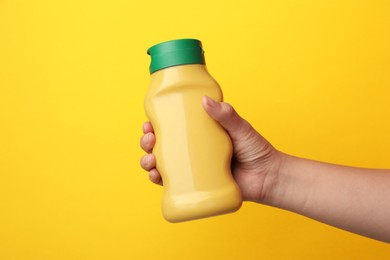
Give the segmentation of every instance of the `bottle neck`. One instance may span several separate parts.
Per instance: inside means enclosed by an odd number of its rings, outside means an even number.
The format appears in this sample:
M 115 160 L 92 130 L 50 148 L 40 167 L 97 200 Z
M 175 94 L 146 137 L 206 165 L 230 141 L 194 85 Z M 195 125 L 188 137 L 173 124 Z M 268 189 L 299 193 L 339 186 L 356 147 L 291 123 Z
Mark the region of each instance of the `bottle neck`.
M 181 78 L 185 78 L 189 76 L 191 77 L 195 75 L 200 75 L 205 73 L 208 74 L 208 72 L 205 64 L 184 64 L 186 65 L 182 65 L 174 66 L 170 67 L 159 70 L 151 74 L 151 77 L 158 77 L 162 75 L 167 76 L 169 76 Z
M 152 73 L 150 79 L 151 79 L 150 83 L 153 88 L 164 88 L 172 85 L 181 84 L 193 84 L 200 81 L 204 82 L 206 81 L 213 80 L 211 76 L 208 72 L 206 66 L 203 64 L 189 64 L 185 65 L 182 65 L 170 67 Z

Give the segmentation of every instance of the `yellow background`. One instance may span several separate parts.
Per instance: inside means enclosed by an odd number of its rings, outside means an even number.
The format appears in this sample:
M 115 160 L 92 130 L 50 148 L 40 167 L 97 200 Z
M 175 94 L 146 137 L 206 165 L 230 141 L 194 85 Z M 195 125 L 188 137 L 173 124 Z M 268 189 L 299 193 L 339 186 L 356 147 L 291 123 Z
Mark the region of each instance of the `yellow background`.
M 279 149 L 290 154 L 336 163 L 359 166 L 390 168 L 390 49 L 390 4 L 386 1 L 281 1 L 212 1 L 208 0 L 190 1 L 17 1 L 0 0 L 0 259 L 275 259 L 384 259 L 390 256 L 390 247 L 386 244 L 345 232 L 288 212 L 256 204 L 245 203 L 240 211 L 234 214 L 180 224 L 169 224 L 161 217 L 160 204 L 162 188 L 150 183 L 146 173 L 139 168 L 141 125 L 146 119 L 143 109 L 143 98 L 149 81 L 147 47 L 162 41 L 185 37 L 199 38 L 203 41 L 209 70 L 222 86 L 226 99 L 268 139 Z

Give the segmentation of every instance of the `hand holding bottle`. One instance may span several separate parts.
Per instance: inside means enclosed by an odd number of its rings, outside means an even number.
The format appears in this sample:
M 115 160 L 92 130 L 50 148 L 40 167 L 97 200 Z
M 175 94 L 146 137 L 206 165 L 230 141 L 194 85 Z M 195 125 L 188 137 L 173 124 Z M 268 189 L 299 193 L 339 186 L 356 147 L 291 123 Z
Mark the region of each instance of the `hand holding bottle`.
M 266 184 L 271 187 L 276 180 L 281 160 L 283 155 L 278 151 L 265 139 L 245 120 L 239 116 L 230 104 L 221 102 L 216 102 L 208 97 L 203 97 L 203 106 L 208 115 L 222 125 L 228 133 L 232 141 L 233 147 L 232 170 L 232 175 L 239 186 L 242 193 L 243 199 L 248 201 L 263 202 L 267 196 Z M 147 171 L 149 171 L 149 177 L 151 181 L 157 184 L 162 184 L 161 176 L 155 167 L 156 163 L 156 159 L 151 152 L 156 141 L 151 122 L 146 122 L 143 127 L 144 136 L 141 139 L 140 145 L 148 154 L 141 158 L 141 166 Z
M 277 150 L 257 132 L 253 128 L 249 123 L 240 117 L 230 105 L 206 98 L 202 101 L 204 108 L 210 116 L 221 124 L 229 134 L 233 144 L 233 154 L 232 173 L 241 190 L 244 200 L 257 202 L 291 211 L 345 230 L 386 242 L 390 242 L 390 227 L 389 223 L 390 215 L 390 169 L 369 169 L 343 166 L 304 159 L 285 154 Z M 161 184 L 161 178 L 155 167 L 156 162 L 152 153 L 141 158 L 141 166 L 150 173 L 150 178 L 152 182 Z M 141 139 L 141 147 L 148 153 L 153 149 L 155 138 L 151 124 L 148 122 L 144 124 L 144 135 Z

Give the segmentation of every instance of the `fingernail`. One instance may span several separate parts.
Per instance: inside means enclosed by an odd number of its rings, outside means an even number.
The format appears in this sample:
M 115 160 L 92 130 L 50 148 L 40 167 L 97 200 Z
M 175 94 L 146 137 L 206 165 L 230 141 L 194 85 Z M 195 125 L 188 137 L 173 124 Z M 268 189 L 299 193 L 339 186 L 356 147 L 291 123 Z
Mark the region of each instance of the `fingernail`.
M 207 96 L 204 96 L 204 100 L 206 105 L 212 108 L 214 108 L 216 104 L 216 102 L 214 100 Z

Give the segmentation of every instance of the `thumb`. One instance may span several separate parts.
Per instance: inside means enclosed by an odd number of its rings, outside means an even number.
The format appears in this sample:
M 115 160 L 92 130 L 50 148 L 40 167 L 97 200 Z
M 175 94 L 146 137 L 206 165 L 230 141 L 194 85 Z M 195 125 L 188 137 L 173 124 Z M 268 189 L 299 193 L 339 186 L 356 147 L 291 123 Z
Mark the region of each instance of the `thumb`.
M 234 140 L 242 139 L 243 137 L 247 137 L 247 135 L 251 130 L 251 125 L 245 120 L 239 116 L 235 110 L 230 104 L 222 102 L 217 102 L 210 98 L 211 97 L 204 96 L 202 102 L 203 106 L 205 110 L 209 115 L 212 118 L 221 124 L 222 127 L 229 133 L 230 137 Z

